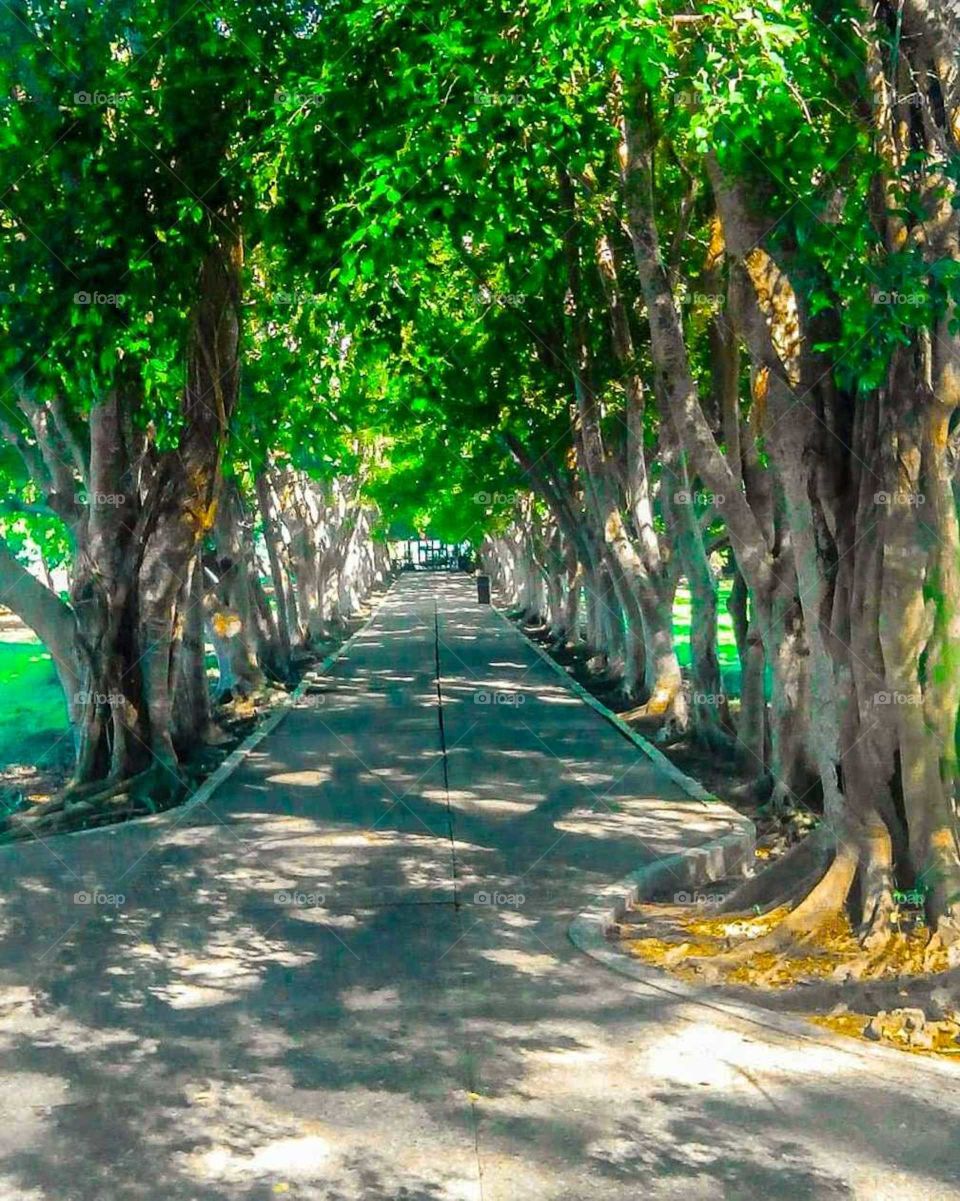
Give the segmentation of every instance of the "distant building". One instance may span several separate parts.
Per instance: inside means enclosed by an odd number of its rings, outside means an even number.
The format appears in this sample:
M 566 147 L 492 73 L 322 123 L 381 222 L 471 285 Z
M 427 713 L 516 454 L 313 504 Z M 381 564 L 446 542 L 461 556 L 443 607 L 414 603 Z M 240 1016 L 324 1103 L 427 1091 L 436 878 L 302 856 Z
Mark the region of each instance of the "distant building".
M 391 558 L 396 566 L 409 570 L 463 570 L 471 559 L 469 543 L 447 543 L 435 538 L 418 537 L 394 541 L 389 543 Z

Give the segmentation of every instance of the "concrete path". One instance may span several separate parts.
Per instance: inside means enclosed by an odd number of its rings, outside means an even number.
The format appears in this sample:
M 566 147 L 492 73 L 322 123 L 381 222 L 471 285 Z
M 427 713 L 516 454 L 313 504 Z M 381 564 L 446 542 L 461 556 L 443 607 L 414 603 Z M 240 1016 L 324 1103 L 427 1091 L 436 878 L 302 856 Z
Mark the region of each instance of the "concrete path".
M 207 804 L 143 824 L 5 851 L 0 919 L 0 1201 L 355 1201 L 599 1201 L 646 1198 L 960 1198 L 957 1089 L 910 1059 L 894 1071 L 851 1042 L 849 1052 L 794 1038 L 608 972 L 570 946 L 566 926 L 597 890 L 647 860 L 722 834 L 738 820 L 723 808 L 692 801 L 601 718 L 573 697 L 517 633 L 474 601 L 470 580 L 438 575 L 403 578 L 319 694 L 307 697 Z

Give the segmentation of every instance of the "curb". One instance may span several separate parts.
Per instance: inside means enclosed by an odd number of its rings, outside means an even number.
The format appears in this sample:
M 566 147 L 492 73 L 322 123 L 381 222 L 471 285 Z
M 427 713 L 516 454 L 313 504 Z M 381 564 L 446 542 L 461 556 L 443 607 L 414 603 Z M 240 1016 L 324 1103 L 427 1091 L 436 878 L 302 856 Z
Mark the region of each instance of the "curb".
M 205 803 L 221 784 L 229 778 L 263 739 L 274 730 L 288 713 L 303 697 L 308 687 L 327 674 L 340 659 L 345 657 L 351 645 L 374 621 L 397 581 L 392 581 L 361 626 L 348 638 L 318 664 L 307 672 L 293 691 L 277 702 L 261 722 L 193 792 L 180 804 L 161 813 L 140 816 L 105 826 L 75 831 L 64 831 L 44 836 L 43 842 L 61 838 L 72 839 L 93 835 L 110 836 L 125 830 L 178 824 L 185 815 L 198 806 Z M 11 843 L 0 847 L 0 854 L 14 852 L 23 844 Z
M 545 661 L 565 682 L 569 690 L 602 716 L 652 761 L 658 768 L 691 797 L 704 803 L 727 804 L 707 791 L 697 780 L 681 771 L 671 760 L 619 718 L 617 714 L 605 706 L 577 681 L 536 642 L 530 638 L 520 626 L 513 622 L 495 605 L 491 603 L 490 608 L 510 629 L 519 634 L 541 659 Z
M 697 847 L 690 848 L 659 859 L 634 871 L 593 899 L 571 924 L 568 933 L 575 946 L 589 954 L 601 947 L 610 950 L 608 937 L 612 927 L 620 921 L 630 906 L 653 895 L 668 883 L 695 890 L 701 886 L 742 872 L 744 860 L 752 856 L 755 842 L 755 831 L 752 823 L 744 819 L 745 827 Z
M 736 873 L 753 853 L 756 835 L 754 824 L 708 792 L 697 781 L 679 770 L 671 761 L 600 702 L 495 605 L 489 607 L 513 631 L 517 633 L 563 679 L 570 690 L 613 725 L 689 795 L 703 803 L 722 804 L 743 824 L 743 828 L 701 845 L 667 856 L 640 868 L 607 887 L 569 924 L 567 937 L 579 951 L 610 970 L 658 992 L 790 1038 L 842 1052 L 856 1060 L 874 1065 L 887 1064 L 892 1070 L 932 1072 L 957 1084 L 957 1065 L 937 1057 L 906 1053 L 891 1047 L 860 1042 L 852 1037 L 836 1034 L 801 1018 L 784 1015 L 756 1004 L 724 999 L 708 988 L 692 985 L 628 956 L 609 941 L 608 933 L 631 905 L 658 892 L 667 882 L 694 889 Z
M 621 879 L 592 901 L 568 926 L 568 936 L 577 949 L 613 972 L 638 982 L 655 991 L 795 1040 L 830 1048 L 872 1065 L 887 1064 L 891 1069 L 931 1071 L 956 1085 L 958 1078 L 957 1065 L 934 1056 L 911 1054 L 883 1045 L 865 1043 L 848 1036 L 836 1034 L 799 1017 L 785 1015 L 756 1004 L 725 999 L 706 987 L 699 987 L 644 964 L 614 947 L 607 937 L 611 926 L 618 922 L 629 905 L 656 892 L 670 875 L 693 889 L 728 874 L 727 863 L 731 852 L 740 853 L 746 839 L 740 834 L 726 836 L 643 867 Z
M 231 752 L 220 766 L 180 805 L 162 814 L 155 815 L 159 819 L 179 819 L 193 808 L 205 803 L 218 787 L 236 771 L 251 752 L 267 735 L 271 733 L 303 697 L 308 687 L 327 674 L 341 658 L 345 658 L 352 644 L 372 624 L 393 588 L 395 580 L 386 590 L 361 626 L 338 647 L 323 659 L 321 663 L 306 673 L 294 690 L 279 703 L 250 735 Z

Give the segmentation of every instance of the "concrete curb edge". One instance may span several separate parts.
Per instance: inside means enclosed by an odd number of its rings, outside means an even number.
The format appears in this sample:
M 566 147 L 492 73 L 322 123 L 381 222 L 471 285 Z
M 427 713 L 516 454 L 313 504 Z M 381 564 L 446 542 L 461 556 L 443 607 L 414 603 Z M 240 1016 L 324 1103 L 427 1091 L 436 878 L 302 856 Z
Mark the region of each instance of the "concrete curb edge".
M 623 721 L 611 710 L 599 701 L 577 681 L 516 623 L 512 621 L 495 605 L 491 603 L 490 608 L 510 628 L 519 633 L 540 658 L 544 660 L 565 682 L 569 690 L 600 714 L 691 797 L 705 803 L 726 804 L 706 790 L 697 780 L 681 771 L 660 751 Z
M 607 935 L 632 903 L 651 896 L 669 882 L 693 890 L 735 873 L 745 858 L 752 856 L 756 838 L 754 824 L 708 792 L 588 692 L 536 642 L 492 603 L 490 607 L 510 629 L 519 633 L 530 647 L 564 680 L 569 690 L 610 722 L 689 795 L 704 802 L 724 805 L 745 827 L 697 847 L 691 847 L 641 867 L 604 890 L 569 924 L 568 938 L 579 951 L 614 972 L 681 1001 L 691 1002 L 791 1038 L 827 1047 L 862 1060 L 888 1063 L 892 1069 L 930 1071 L 957 1084 L 957 1066 L 938 1058 L 909 1054 L 891 1047 L 869 1044 L 831 1032 L 801 1018 L 785 1015 L 758 1005 L 722 999 L 706 987 L 697 987 L 630 957 L 612 944 Z
M 360 627 L 317 665 L 309 669 L 293 691 L 279 701 L 267 714 L 260 723 L 195 790 L 180 804 L 161 813 L 141 816 L 109 825 L 76 831 L 64 831 L 44 836 L 43 842 L 61 838 L 72 839 L 95 835 L 110 836 L 129 828 L 146 828 L 179 823 L 186 814 L 206 801 L 240 766 L 261 741 L 278 726 L 314 682 L 326 675 L 337 662 L 346 655 L 353 642 L 363 634 L 375 619 L 393 587 L 394 580 L 383 594 Z M 15 853 L 21 844 L 14 842 L 0 847 L 0 853 Z
M 293 691 L 276 706 L 244 741 L 232 751 L 220 766 L 181 804 L 168 812 L 178 818 L 206 801 L 226 779 L 230 777 L 263 739 L 274 730 L 303 697 L 307 689 L 317 680 L 325 676 L 340 659 L 346 657 L 350 647 L 367 629 L 375 619 L 393 587 L 391 583 L 362 624 L 352 635 L 314 667 L 307 672 Z M 156 815 L 161 818 L 166 817 L 167 813 Z

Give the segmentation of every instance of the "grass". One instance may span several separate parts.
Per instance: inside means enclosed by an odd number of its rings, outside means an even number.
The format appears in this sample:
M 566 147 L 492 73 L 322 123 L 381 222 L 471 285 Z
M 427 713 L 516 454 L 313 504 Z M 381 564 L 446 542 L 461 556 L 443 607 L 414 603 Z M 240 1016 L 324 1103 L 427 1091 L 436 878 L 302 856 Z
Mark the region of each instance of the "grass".
M 31 764 L 50 765 L 55 756 L 57 764 L 72 755 L 72 742 L 68 735 L 68 724 L 65 700 L 51 657 L 42 644 L 30 631 L 21 628 L 5 630 L 0 641 L 0 770 L 14 764 Z
M 732 587 L 732 581 L 722 579 L 719 586 L 718 625 L 718 655 L 724 692 L 731 697 L 740 696 L 741 669 L 732 620 L 726 606 Z M 690 646 L 691 602 L 689 589 L 682 584 L 677 590 L 673 610 L 674 622 L 673 637 L 680 663 L 685 668 L 690 667 L 691 655 Z

